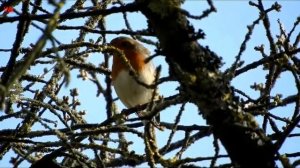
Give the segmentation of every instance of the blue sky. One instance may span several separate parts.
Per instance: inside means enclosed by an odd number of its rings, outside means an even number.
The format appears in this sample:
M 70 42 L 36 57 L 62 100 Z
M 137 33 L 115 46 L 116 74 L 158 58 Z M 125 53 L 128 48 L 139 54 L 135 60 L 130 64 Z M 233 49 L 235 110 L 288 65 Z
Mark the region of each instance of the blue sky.
M 251 24 L 254 20 L 258 18 L 258 13 L 257 9 L 248 5 L 248 1 L 214 1 L 218 12 L 212 14 L 207 18 L 200 21 L 196 20 L 190 20 L 197 30 L 200 28 L 206 33 L 206 39 L 198 41 L 200 44 L 209 46 L 211 50 L 222 56 L 224 64 L 221 70 L 224 70 L 232 64 L 238 52 L 247 30 L 246 26 Z M 69 90 L 76 87 L 79 88 L 79 98 L 82 104 L 79 108 L 87 111 L 85 118 L 88 123 L 99 123 L 105 119 L 105 105 L 103 96 L 95 97 L 96 93 L 96 87 L 90 82 L 77 79 L 78 71 L 74 70 L 72 73 L 72 79 L 70 85 L 62 90 L 61 95 L 68 94 Z M 274 39 L 279 32 L 278 19 L 282 22 L 287 31 L 291 29 L 296 19 L 300 14 L 299 9 L 300 1 L 279 1 L 282 6 L 281 13 L 273 12 L 269 14 Z M 252 70 L 238 77 L 232 81 L 232 85 L 248 94 L 255 99 L 259 96 L 259 92 L 252 90 L 250 87 L 254 82 L 259 83 L 264 82 L 266 72 L 262 71 L 262 67 Z M 242 57 L 245 62 L 245 66 L 253 61 L 261 59 L 261 53 L 254 51 L 253 47 L 265 44 L 266 51 L 268 51 L 268 42 L 262 25 L 260 24 L 255 28 L 251 41 L 246 45 L 248 46 Z M 214 150 L 211 142 L 212 136 L 201 140 L 191 146 L 187 151 L 184 156 L 194 157 L 199 156 L 213 156 Z M 0 24 L 0 48 L 6 49 L 11 48 L 15 37 L 16 23 Z M 296 87 L 288 84 L 293 83 L 292 74 L 285 73 L 280 77 L 272 94 L 282 93 L 284 97 L 290 95 L 296 92 Z M 193 125 L 193 124 L 206 125 L 205 121 L 198 114 L 198 110 L 193 104 L 188 104 L 185 108 L 180 124 Z M 144 16 L 139 13 L 129 13 L 128 19 L 133 29 L 138 30 L 144 29 L 148 26 Z M 195 15 L 199 15 L 202 11 L 208 7 L 205 1 L 192 1 L 187 1 L 182 7 Z M 107 29 L 120 30 L 126 27 L 121 15 L 112 15 L 107 17 Z M 75 31 L 55 31 L 54 36 L 58 38 L 61 42 L 67 44 L 74 40 L 79 33 Z M 172 106 L 161 113 L 161 117 L 162 121 L 173 122 L 180 107 L 178 106 Z M 28 47 L 31 43 L 35 43 L 40 36 L 42 32 L 32 27 L 24 40 L 23 47 Z M 176 87 L 178 86 L 176 82 L 169 82 L 160 86 L 160 93 L 166 97 L 176 93 Z M 143 141 L 132 135 L 127 136 L 135 143 L 131 147 L 138 153 L 144 153 L 144 148 Z M 283 152 L 291 152 L 300 151 L 300 146 L 295 144 L 299 138 L 294 138 L 282 148 Z M 168 76 L 168 67 L 163 57 L 158 57 L 154 59 L 155 66 L 162 65 L 162 76 Z M 88 60 L 98 66 L 103 60 L 103 55 L 100 53 L 89 55 Z M 159 145 L 163 145 L 169 135 L 169 131 L 158 132 Z M 3 121 L 0 124 L 1 129 L 8 128 L 15 128 L 19 122 Z M 5 65 L 9 57 L 9 53 L 0 53 L 1 57 L 0 66 Z M 83 25 L 85 19 L 77 19 L 66 23 L 69 25 Z M 293 105 L 273 111 L 277 114 L 293 110 Z M 9 165 L 10 153 L 0 161 L 0 165 L 5 166 Z M 35 74 L 40 74 L 44 68 L 36 67 L 29 71 Z M 95 34 L 88 34 L 86 41 L 90 39 L 96 40 L 99 36 Z M 276 1 L 264 1 L 265 7 L 268 8 Z M 177 132 L 174 138 L 175 140 L 185 135 L 181 132 Z M 120 102 L 116 102 L 120 111 L 125 107 Z M 109 40 L 117 36 L 110 35 L 107 40 Z M 35 125 L 34 129 L 40 129 L 40 125 Z M 152 46 L 146 45 L 151 50 L 155 49 Z M 103 80 L 103 75 L 99 74 L 99 78 Z M 67 6 L 74 2 L 68 1 Z M 299 27 L 294 31 L 299 33 Z M 174 153 L 167 155 L 171 158 Z M 210 163 L 201 162 L 199 165 Z M 22 166 L 28 166 L 25 162 Z M 21 7 L 16 7 L 17 11 Z M 292 39 L 296 38 L 294 34 Z M 0 116 L 4 114 L 0 112 Z M 49 117 L 53 117 L 49 113 Z M 258 117 L 258 121 L 262 120 Z M 48 44 L 47 47 L 52 47 Z

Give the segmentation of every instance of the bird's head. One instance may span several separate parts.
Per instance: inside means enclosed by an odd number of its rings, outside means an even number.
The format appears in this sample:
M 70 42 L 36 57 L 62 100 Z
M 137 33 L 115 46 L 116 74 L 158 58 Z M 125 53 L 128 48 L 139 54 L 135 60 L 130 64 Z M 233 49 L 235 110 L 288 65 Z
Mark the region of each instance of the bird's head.
M 118 37 L 114 39 L 110 42 L 110 45 L 122 51 L 132 67 L 133 67 L 136 72 L 138 72 L 143 69 L 143 68 L 146 64 L 145 60 L 149 55 L 150 54 L 148 50 L 141 44 L 137 41 L 131 38 L 121 36 L 123 37 Z M 112 78 L 113 81 L 115 78 L 121 70 L 125 69 L 129 66 L 126 65 L 125 61 L 121 59 L 120 55 L 116 54 L 113 54 Z

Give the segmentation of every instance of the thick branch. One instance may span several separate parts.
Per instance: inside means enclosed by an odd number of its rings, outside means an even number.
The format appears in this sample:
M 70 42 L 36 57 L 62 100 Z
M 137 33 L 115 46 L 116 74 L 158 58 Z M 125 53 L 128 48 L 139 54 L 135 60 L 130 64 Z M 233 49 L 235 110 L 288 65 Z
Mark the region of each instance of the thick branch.
M 164 53 L 167 57 L 167 62 L 169 63 L 171 72 L 180 83 L 185 93 L 187 93 L 198 107 L 211 126 L 212 124 L 214 134 L 219 138 L 226 149 L 233 163 L 237 167 L 275 167 L 273 146 L 271 142 L 258 127 L 252 116 L 244 114 L 240 109 L 237 101 L 234 96 L 229 83 L 224 76 L 219 70 L 220 60 L 216 55 L 207 48 L 201 47 L 193 37 L 196 34 L 192 26 L 190 26 L 185 16 L 180 11 L 180 3 L 175 1 L 168 1 L 156 0 L 152 1 L 142 0 L 136 1 L 141 5 L 143 14 L 147 17 L 159 40 Z

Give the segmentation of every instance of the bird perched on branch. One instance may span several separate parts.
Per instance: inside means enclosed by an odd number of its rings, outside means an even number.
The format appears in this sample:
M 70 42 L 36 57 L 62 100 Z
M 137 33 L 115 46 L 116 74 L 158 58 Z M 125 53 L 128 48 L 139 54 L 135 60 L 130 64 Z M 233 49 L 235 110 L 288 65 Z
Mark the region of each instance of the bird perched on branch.
M 112 72 L 111 75 L 112 79 L 112 83 L 115 89 L 116 93 L 121 101 L 127 108 L 131 108 L 140 105 L 151 102 L 152 100 L 156 100 L 159 98 L 157 90 L 153 85 L 155 83 L 156 75 L 156 71 L 152 62 L 146 59 L 149 57 L 150 53 L 142 44 L 135 40 L 131 38 L 125 37 L 117 37 L 110 42 L 111 45 L 120 50 L 123 54 L 114 53 L 113 56 Z M 138 116 L 141 117 L 143 116 L 144 112 L 137 112 Z

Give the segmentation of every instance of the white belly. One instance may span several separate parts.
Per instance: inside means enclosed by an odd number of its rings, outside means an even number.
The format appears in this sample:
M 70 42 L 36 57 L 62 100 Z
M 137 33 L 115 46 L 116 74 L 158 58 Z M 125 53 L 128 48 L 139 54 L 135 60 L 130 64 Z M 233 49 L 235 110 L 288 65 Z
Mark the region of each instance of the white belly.
M 135 107 L 133 106 L 144 104 L 150 102 L 153 94 L 153 89 L 149 89 L 137 83 L 135 79 L 131 76 L 130 76 L 128 71 L 122 70 L 118 75 L 113 83 L 116 92 L 118 96 L 124 105 L 128 108 Z M 142 73 L 138 75 L 140 75 L 139 80 L 149 85 L 153 83 L 155 79 L 154 74 L 153 72 L 149 73 L 150 72 L 146 73 Z

